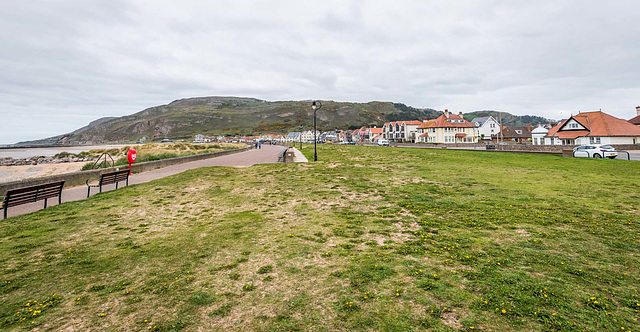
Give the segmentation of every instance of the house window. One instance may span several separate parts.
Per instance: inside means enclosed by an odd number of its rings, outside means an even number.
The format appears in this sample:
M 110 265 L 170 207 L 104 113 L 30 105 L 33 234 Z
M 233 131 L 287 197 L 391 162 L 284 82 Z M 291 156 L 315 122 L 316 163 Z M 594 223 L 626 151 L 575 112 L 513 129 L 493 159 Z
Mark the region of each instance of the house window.
M 573 122 L 568 125 L 569 129 L 578 129 L 579 127 L 577 123 Z
M 590 143 L 593 144 L 600 144 L 601 142 L 601 138 L 599 137 L 590 137 Z

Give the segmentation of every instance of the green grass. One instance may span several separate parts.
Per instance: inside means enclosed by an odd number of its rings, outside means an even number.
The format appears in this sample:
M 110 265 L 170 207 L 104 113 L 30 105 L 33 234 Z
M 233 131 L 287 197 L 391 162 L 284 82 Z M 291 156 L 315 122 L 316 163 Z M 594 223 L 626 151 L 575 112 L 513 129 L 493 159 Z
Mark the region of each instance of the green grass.
M 11 330 L 34 327 L 43 330 L 60 330 L 72 327 L 84 330 L 302 330 L 380 330 L 389 331 L 428 330 L 541 331 L 554 330 L 637 331 L 640 323 L 640 167 L 633 161 L 574 159 L 548 156 L 372 147 L 319 146 L 318 163 L 260 165 L 248 168 L 205 168 L 97 195 L 87 200 L 59 206 L 0 222 L 0 329 Z M 306 147 L 304 152 L 310 157 L 313 151 Z

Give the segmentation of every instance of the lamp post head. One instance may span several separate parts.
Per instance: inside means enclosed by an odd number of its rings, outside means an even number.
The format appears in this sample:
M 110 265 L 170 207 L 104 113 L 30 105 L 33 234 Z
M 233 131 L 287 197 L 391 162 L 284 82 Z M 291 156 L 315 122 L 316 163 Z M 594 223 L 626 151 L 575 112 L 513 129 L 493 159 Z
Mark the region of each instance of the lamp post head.
M 320 101 L 313 101 L 311 106 L 312 106 L 313 111 L 314 110 L 316 110 L 322 107 L 322 105 Z

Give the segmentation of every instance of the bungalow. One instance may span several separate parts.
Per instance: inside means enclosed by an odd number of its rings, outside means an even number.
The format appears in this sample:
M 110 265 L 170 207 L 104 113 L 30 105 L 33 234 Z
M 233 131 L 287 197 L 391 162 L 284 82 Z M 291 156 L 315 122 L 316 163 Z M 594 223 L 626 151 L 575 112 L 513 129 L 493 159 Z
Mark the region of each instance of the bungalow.
M 478 128 L 479 139 L 484 140 L 490 140 L 496 137 L 496 135 L 500 133 L 500 125 L 492 116 L 485 117 L 479 117 L 470 121 L 474 126 Z
M 531 129 L 530 125 L 522 127 L 514 127 L 502 126 L 502 131 L 500 135 L 502 141 L 512 141 L 518 143 L 523 143 L 531 139 Z
M 571 145 L 594 144 L 636 144 L 640 143 L 640 127 L 636 126 L 629 122 L 604 113 L 601 111 L 588 112 L 580 113 L 571 117 L 552 128 L 545 137 L 545 145 Z
M 472 143 L 477 142 L 478 130 L 471 122 L 464 120 L 461 112 L 457 115 L 451 113 L 447 110 L 445 110 L 444 114 L 434 120 L 425 120 L 417 129 L 417 142 L 432 143 Z

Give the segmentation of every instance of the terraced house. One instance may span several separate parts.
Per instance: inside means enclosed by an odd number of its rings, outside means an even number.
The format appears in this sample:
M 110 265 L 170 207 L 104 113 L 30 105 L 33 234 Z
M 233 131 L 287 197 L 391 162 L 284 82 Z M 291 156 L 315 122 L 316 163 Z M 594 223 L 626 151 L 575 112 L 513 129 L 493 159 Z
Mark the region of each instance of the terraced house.
M 417 142 L 428 143 L 474 143 L 478 141 L 478 129 L 470 122 L 464 119 L 461 112 L 457 115 L 451 113 L 447 110 L 445 110 L 444 114 L 433 120 L 425 120 L 417 129 Z
M 382 134 L 383 132 L 383 138 L 390 141 L 401 142 L 416 142 L 417 135 L 417 129 L 423 122 L 416 120 L 410 120 L 408 121 L 401 121 L 386 123 L 384 124 Z

